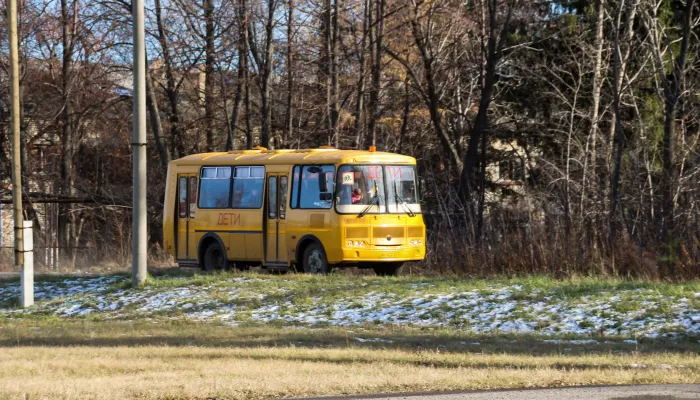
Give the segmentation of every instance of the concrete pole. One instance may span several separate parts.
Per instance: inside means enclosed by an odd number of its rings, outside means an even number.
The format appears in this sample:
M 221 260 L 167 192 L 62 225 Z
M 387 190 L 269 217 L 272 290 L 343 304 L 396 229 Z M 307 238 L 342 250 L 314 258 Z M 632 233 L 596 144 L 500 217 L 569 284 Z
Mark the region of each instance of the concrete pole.
M 24 260 L 21 269 L 21 283 L 20 306 L 25 308 L 34 305 L 34 274 L 33 251 L 33 235 L 32 231 L 33 223 L 32 221 L 23 221 L 24 241 L 24 249 L 23 256 Z
M 147 267 L 146 193 L 146 115 L 145 58 L 144 19 L 144 5 L 143 0 L 132 0 L 133 26 L 133 135 L 132 144 L 133 166 L 133 198 L 132 202 L 133 218 L 132 224 L 133 228 L 132 241 L 132 285 L 137 286 L 146 281 Z
M 20 101 L 19 78 L 18 34 L 17 19 L 17 0 L 8 0 L 7 6 L 9 30 L 11 97 L 11 120 L 12 142 L 12 185 L 14 217 L 14 243 L 15 263 L 22 271 L 22 293 L 28 292 L 24 285 L 31 284 L 33 289 L 33 279 L 25 279 L 24 260 L 25 245 L 24 240 L 24 223 L 22 201 L 21 152 L 20 145 Z M 32 294 L 30 304 L 25 304 L 23 295 L 21 305 L 26 307 L 34 303 Z

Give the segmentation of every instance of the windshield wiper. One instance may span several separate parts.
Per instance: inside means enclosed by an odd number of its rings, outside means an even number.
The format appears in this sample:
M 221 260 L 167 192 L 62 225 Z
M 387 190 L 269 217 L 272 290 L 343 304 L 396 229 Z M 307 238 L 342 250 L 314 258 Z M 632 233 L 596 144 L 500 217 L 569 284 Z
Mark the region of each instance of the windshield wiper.
M 376 180 L 374 182 L 374 193 L 375 193 L 370 200 L 367 206 L 358 214 L 358 218 L 364 217 L 375 204 L 373 203 L 379 203 L 379 195 Z
M 405 212 L 411 217 L 415 217 L 416 215 L 411 209 L 410 207 L 404 198 L 399 194 L 397 186 L 397 181 L 394 181 L 395 196 L 398 208 L 399 201 L 402 206 L 403 207 Z

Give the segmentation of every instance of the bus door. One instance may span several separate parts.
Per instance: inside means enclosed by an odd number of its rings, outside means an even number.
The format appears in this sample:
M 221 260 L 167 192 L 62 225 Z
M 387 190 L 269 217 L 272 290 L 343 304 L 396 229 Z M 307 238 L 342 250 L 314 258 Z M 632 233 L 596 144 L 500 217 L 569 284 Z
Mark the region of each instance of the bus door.
M 178 260 L 196 260 L 197 256 L 195 252 L 189 248 L 194 248 L 194 222 L 197 192 L 197 176 L 193 174 L 178 174 L 178 214 L 176 220 L 176 252 Z
M 265 264 L 288 264 L 288 256 L 286 242 L 286 215 L 288 184 L 288 177 L 286 174 L 270 173 L 267 176 L 267 199 L 266 228 Z

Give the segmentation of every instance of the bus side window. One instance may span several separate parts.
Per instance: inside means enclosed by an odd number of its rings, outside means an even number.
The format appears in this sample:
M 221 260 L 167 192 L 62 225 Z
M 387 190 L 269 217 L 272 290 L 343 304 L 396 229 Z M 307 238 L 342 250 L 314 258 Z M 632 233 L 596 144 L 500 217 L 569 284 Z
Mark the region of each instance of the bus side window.
M 277 176 L 270 176 L 268 179 L 268 216 L 271 220 L 277 218 L 277 212 L 278 206 L 277 199 L 278 201 L 277 194 Z
M 179 218 L 187 218 L 187 193 L 188 195 L 187 183 L 188 181 L 186 177 L 181 177 L 179 180 Z
M 194 219 L 195 213 L 197 194 L 197 177 L 190 177 L 189 188 L 190 193 L 189 196 L 189 217 Z
M 258 209 L 262 206 L 264 179 L 265 171 L 264 167 L 249 167 L 236 167 L 233 180 L 233 195 L 232 208 L 249 209 Z
M 280 197 L 279 212 L 279 216 L 282 220 L 286 218 L 286 202 L 287 198 L 288 180 L 287 176 L 281 176 L 280 179 Z
M 334 193 L 334 183 L 335 167 L 332 165 L 324 165 L 322 166 L 304 166 L 302 173 L 301 184 L 302 186 L 300 200 L 300 207 L 306 209 L 329 209 L 332 205 L 332 197 L 328 200 L 320 200 L 321 194 L 319 186 L 319 173 L 326 174 L 328 185 L 328 193 Z
M 201 171 L 199 206 L 200 209 L 209 208 L 227 208 L 229 203 L 230 188 L 231 182 L 231 167 L 204 167 Z M 196 179 L 192 182 L 196 183 Z
M 292 190 L 290 202 L 290 208 L 294 209 L 298 208 L 298 201 L 299 197 L 298 195 L 299 191 L 300 175 L 301 167 L 296 165 L 293 169 L 292 180 Z

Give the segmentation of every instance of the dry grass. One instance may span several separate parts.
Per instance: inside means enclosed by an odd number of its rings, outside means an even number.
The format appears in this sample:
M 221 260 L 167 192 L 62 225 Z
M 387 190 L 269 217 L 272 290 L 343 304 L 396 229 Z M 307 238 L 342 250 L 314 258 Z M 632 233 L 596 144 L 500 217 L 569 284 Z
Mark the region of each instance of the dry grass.
M 394 350 L 266 348 L 250 349 L 229 349 L 158 347 L 138 348 L 72 348 L 22 347 L 3 350 L 3 361 L 0 370 L 0 386 L 3 396 L 11 398 L 44 398 L 81 399 L 141 398 L 150 399 L 181 398 L 253 399 L 338 393 L 362 393 L 388 391 L 434 390 L 598 384 L 649 383 L 696 383 L 699 375 L 695 369 L 659 369 L 601 368 L 596 366 L 596 358 L 575 358 L 564 363 L 571 366 L 556 365 L 562 361 L 527 357 L 502 357 L 491 355 L 442 355 L 436 359 L 450 360 L 455 357 L 465 359 L 465 365 L 451 368 L 417 364 L 409 361 L 416 355 Z M 663 357 L 643 358 L 618 359 L 617 361 L 664 361 Z
M 83 322 L 47 321 L 0 321 L 0 398 L 19 399 L 55 398 L 66 399 L 206 399 L 254 399 L 327 394 L 549 386 L 598 384 L 659 383 L 692 383 L 700 381 L 700 358 L 695 351 L 678 348 L 667 352 L 661 347 L 599 347 L 595 350 L 585 346 L 561 353 L 550 345 L 539 347 L 523 339 L 519 342 L 510 338 L 468 338 L 455 335 L 414 331 L 389 331 L 364 332 L 363 336 L 405 338 L 392 343 L 361 343 L 347 338 L 353 334 L 339 330 L 317 331 L 278 328 L 236 329 L 204 325 Z M 481 340 L 484 344 L 458 350 L 453 341 L 458 340 Z

